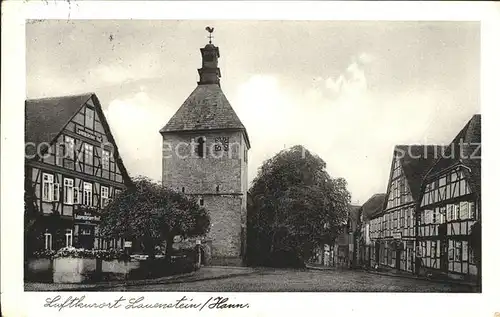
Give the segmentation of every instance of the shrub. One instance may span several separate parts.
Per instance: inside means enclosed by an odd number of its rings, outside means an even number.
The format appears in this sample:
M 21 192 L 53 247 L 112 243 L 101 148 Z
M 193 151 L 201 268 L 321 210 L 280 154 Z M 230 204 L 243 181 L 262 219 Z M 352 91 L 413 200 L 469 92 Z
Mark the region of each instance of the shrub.
M 114 260 L 130 261 L 130 256 L 126 254 L 123 250 L 118 249 L 98 250 L 92 250 L 80 248 L 66 247 L 62 248 L 52 255 L 53 258 L 69 257 L 70 258 L 79 258 L 100 259 L 109 261 Z
M 33 252 L 31 257 L 33 258 L 40 259 L 51 259 L 56 253 L 56 251 L 52 250 L 39 250 L 34 252 Z

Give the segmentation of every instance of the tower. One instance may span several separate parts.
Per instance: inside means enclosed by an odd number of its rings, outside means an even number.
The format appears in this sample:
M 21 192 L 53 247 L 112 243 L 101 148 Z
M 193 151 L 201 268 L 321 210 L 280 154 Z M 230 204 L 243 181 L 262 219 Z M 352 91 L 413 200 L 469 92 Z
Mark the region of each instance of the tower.
M 197 86 L 160 132 L 163 138 L 162 181 L 163 185 L 195 197 L 201 206 L 206 207 L 211 219 L 211 228 L 205 239 L 211 247 L 212 264 L 240 265 L 246 251 L 246 223 L 248 152 L 250 148 L 249 138 L 244 126 L 231 106 L 220 86 L 221 73 L 218 66 L 219 48 L 211 43 L 211 34 L 214 29 L 206 28 L 210 33 L 210 43 L 200 49 L 202 57 L 202 66 L 198 71 L 200 77 Z

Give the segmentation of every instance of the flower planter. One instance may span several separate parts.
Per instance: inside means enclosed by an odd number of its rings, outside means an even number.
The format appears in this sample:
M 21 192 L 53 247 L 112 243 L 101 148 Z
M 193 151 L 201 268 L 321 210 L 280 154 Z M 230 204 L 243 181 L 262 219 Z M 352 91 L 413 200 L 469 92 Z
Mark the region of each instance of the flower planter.
M 64 257 L 60 257 L 53 260 L 53 283 L 83 283 L 88 281 L 92 279 L 96 272 L 97 263 L 97 259 L 82 258 Z
M 38 281 L 51 282 L 52 280 L 53 267 L 53 263 L 51 259 L 47 258 L 34 258 L 27 260 L 26 269 L 26 277 L 25 275 L 26 280 L 34 281 Z
M 105 279 L 110 280 L 117 280 L 128 279 L 129 276 L 132 270 L 139 269 L 140 265 L 140 261 L 131 260 L 133 261 L 126 261 L 120 260 L 114 259 L 116 260 L 102 260 L 102 274 Z

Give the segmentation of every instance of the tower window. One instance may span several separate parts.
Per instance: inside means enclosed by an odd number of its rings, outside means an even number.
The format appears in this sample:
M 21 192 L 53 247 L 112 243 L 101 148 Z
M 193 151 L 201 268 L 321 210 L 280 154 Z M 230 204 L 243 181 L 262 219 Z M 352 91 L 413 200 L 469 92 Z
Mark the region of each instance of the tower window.
M 218 184 L 216 187 L 216 192 L 218 193 L 220 191 L 220 187 Z
M 205 141 L 204 141 L 203 137 L 199 137 L 197 141 L 197 152 L 198 156 L 203 158 L 204 156 L 204 145 Z

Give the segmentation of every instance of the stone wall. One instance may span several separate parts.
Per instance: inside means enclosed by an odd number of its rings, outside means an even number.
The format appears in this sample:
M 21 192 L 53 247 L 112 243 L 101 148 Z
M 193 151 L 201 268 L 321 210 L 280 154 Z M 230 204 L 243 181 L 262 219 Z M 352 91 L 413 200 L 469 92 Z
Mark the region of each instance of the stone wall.
M 247 165 L 244 154 L 246 149 L 242 131 L 193 132 L 168 133 L 163 135 L 163 166 L 162 181 L 164 185 L 176 190 L 195 197 L 209 212 L 211 219 L 211 227 L 207 238 L 212 241 L 211 253 L 213 258 L 224 257 L 241 257 L 242 243 L 242 229 L 246 224 Z M 228 137 L 228 150 L 215 151 L 214 145 L 219 137 Z M 196 142 L 200 137 L 205 138 L 205 158 L 198 157 Z

